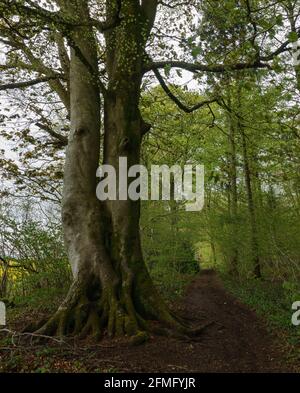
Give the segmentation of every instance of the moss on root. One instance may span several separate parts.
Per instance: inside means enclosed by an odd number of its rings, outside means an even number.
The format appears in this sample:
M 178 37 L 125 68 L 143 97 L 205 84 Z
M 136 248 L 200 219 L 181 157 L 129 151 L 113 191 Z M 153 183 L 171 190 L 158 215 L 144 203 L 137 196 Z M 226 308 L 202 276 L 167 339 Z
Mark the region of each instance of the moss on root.
M 73 285 L 66 299 L 52 317 L 48 320 L 26 329 L 25 331 L 31 331 L 37 336 L 54 336 L 63 337 L 67 336 L 76 337 L 82 339 L 89 336 L 98 341 L 105 335 L 111 337 L 128 337 L 130 345 L 138 345 L 143 343 L 148 340 L 150 333 L 184 338 L 189 337 L 194 337 L 200 334 L 206 326 L 192 330 L 184 320 L 174 315 L 167 307 L 155 290 L 155 288 L 148 298 L 143 291 L 140 299 L 134 299 L 129 286 L 112 286 L 108 289 L 102 291 L 100 298 L 91 300 L 88 295 L 89 291 L 77 285 Z M 149 293 L 149 284 L 148 282 L 145 293 Z

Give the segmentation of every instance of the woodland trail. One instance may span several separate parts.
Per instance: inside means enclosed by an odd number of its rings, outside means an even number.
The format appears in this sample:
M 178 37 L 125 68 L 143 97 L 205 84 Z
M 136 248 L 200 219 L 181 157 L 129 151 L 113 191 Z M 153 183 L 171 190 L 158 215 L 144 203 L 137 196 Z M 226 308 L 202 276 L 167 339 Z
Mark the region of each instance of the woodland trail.
M 193 323 L 202 324 L 208 321 L 215 322 L 203 332 L 199 342 L 185 342 L 170 338 L 156 337 L 144 345 L 138 347 L 119 349 L 117 354 L 115 348 L 107 351 L 105 357 L 117 360 L 119 370 L 138 372 L 288 372 L 293 370 L 284 363 L 284 355 L 276 346 L 274 340 L 254 312 L 226 292 L 216 273 L 212 271 L 204 271 L 201 275 L 197 276 L 189 286 L 180 306 L 180 314 L 192 316 Z
M 74 367 L 77 361 L 84 365 L 84 372 L 177 372 L 181 373 L 190 372 L 289 372 L 297 371 L 286 363 L 284 354 L 266 328 L 263 323 L 252 310 L 242 304 L 225 290 L 217 274 L 213 271 L 203 271 L 188 286 L 180 304 L 175 305 L 178 313 L 191 320 L 191 324 L 197 326 L 212 322 L 203 332 L 197 341 L 185 340 L 162 337 L 150 337 L 149 341 L 139 346 L 128 346 L 128 341 L 103 339 L 99 344 L 81 344 L 74 349 L 70 350 L 63 344 L 55 348 L 53 353 L 48 348 L 43 356 L 36 356 L 41 351 L 39 347 L 26 347 L 21 350 L 22 357 L 20 361 L 22 369 L 25 363 L 30 371 L 34 363 L 34 368 L 40 367 L 51 358 L 51 372 L 78 372 Z M 8 352 L 3 351 L 4 359 L 8 361 Z M 8 371 L 19 371 L 15 366 Z M 16 352 L 9 354 L 15 358 Z M 1 362 L 1 345 L 0 347 L 0 364 Z

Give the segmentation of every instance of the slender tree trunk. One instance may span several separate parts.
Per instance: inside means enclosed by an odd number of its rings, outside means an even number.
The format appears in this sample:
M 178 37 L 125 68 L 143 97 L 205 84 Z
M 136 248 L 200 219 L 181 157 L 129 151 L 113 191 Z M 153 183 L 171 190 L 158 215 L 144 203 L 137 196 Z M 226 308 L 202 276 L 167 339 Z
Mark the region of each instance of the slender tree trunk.
M 233 247 L 232 254 L 230 262 L 230 270 L 232 274 L 237 275 L 238 273 L 238 249 L 236 240 L 235 235 L 236 237 L 237 224 L 238 202 L 237 179 L 237 168 L 236 145 L 236 126 L 233 121 L 231 114 L 228 114 L 229 128 L 229 138 L 228 136 L 230 150 L 229 157 L 229 169 L 230 203 L 230 207 L 231 225 L 233 232 Z
M 211 240 L 210 243 L 212 254 L 212 258 L 214 265 L 215 266 L 217 262 L 216 251 L 215 244 L 213 240 Z
M 2 275 L 0 278 L 0 299 L 3 298 L 5 298 L 7 295 L 8 277 L 8 272 L 9 266 L 6 260 L 5 259 L 0 257 L 0 263 L 1 261 L 3 266 L 2 271 Z
M 180 265 L 181 261 L 178 260 L 178 230 L 179 232 L 178 223 L 178 204 L 176 200 L 175 199 L 175 186 L 174 177 L 175 176 L 171 175 L 170 180 L 170 192 L 171 198 L 169 202 L 170 214 L 171 214 L 170 219 L 171 238 L 172 248 L 172 264 L 174 269 L 174 273 L 176 271 L 180 271 L 181 266 Z
M 253 193 L 252 175 L 251 171 L 250 162 L 248 151 L 247 140 L 243 124 L 240 116 L 242 107 L 242 88 L 240 84 L 238 85 L 237 96 L 238 111 L 237 124 L 237 130 L 241 136 L 242 150 L 244 172 L 246 191 L 248 206 L 250 222 L 251 232 L 251 242 L 253 265 L 253 273 L 256 278 L 261 278 L 261 264 L 259 250 L 258 229 L 256 215 L 256 208 Z
M 252 185 L 251 172 L 250 168 L 246 137 L 245 133 L 241 124 L 240 125 L 240 129 L 242 140 L 242 149 L 243 153 L 244 169 L 245 181 L 247 197 L 249 213 L 250 218 L 251 232 L 252 254 L 254 266 L 254 276 L 257 278 L 261 278 L 261 270 L 259 253 L 258 236 L 257 226 L 255 205 L 253 196 Z
M 212 256 L 212 260 L 215 267 L 217 262 L 216 244 L 215 246 L 214 230 L 210 227 L 209 222 L 207 226 L 208 228 L 208 232 L 207 232 L 211 248 Z M 211 207 L 212 199 L 212 192 L 211 188 L 207 190 L 207 204 L 206 209 L 207 213 L 206 214 L 210 216 Z

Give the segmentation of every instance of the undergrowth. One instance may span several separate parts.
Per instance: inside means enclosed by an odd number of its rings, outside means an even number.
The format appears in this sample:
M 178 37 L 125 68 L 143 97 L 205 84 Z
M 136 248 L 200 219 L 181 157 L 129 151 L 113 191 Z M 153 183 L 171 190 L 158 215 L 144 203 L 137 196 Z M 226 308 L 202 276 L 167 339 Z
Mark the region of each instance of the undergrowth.
M 275 332 L 281 341 L 281 344 L 287 346 L 287 357 L 300 360 L 300 326 L 294 326 L 291 321 L 292 315 L 295 311 L 292 310 L 292 304 L 300 299 L 300 292 L 296 286 L 286 282 L 274 282 L 256 279 L 238 280 L 233 278 L 227 274 L 221 273 L 225 288 L 242 302 L 251 308 L 266 322 L 267 326 L 271 331 Z

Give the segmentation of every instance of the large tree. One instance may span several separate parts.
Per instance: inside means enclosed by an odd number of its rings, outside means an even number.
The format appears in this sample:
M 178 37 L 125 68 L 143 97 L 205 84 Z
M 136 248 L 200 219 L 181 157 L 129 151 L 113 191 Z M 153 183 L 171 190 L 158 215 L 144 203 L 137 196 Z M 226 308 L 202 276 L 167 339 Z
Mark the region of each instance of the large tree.
M 174 60 L 175 51 L 170 52 L 169 58 L 152 61 L 153 41 L 151 33 L 155 24 L 159 3 L 166 15 L 172 14 L 171 20 L 177 28 L 176 17 L 187 10 L 187 4 L 199 10 L 199 1 L 187 2 L 148 0 L 115 0 L 99 1 L 77 0 L 61 0 L 40 2 L 29 0 L 0 0 L 1 27 L 1 43 L 7 48 L 8 62 L 1 67 L 7 71 L 17 68 L 35 76 L 31 79 L 1 84 L 1 89 L 23 88 L 46 82 L 65 107 L 66 118 L 70 119 L 68 138 L 49 127 L 45 118 L 42 126 L 60 146 L 67 146 L 65 159 L 62 206 L 62 220 L 66 246 L 73 273 L 73 283 L 65 299 L 55 314 L 45 323 L 37 328 L 37 332 L 48 335 L 89 334 L 99 337 L 106 329 L 111 336 L 124 334 L 141 338 L 147 337 L 144 332 L 157 330 L 153 321 L 159 321 L 164 327 L 164 332 L 176 331 L 182 334 L 192 333 L 185 323 L 170 312 L 154 286 L 143 260 L 139 231 L 140 201 L 123 200 L 100 202 L 96 196 L 96 173 L 102 151 L 102 162 L 118 169 L 119 157 L 127 157 L 129 167 L 139 163 L 142 139 L 151 127 L 142 118 L 139 108 L 142 81 L 146 72 L 153 71 L 166 93 L 183 110 L 190 112 L 219 99 L 215 95 L 191 107 L 181 103 L 165 82 L 159 70 L 174 67 L 181 68 L 194 73 L 205 72 L 220 73 L 226 71 L 265 67 L 267 62 L 286 49 L 288 42 L 273 51 L 262 52 L 254 50 L 217 62 L 203 64 L 196 60 L 198 52 L 191 38 L 182 47 L 191 49 L 193 55 Z M 192 12 L 189 20 L 192 24 L 196 17 Z M 258 32 L 250 28 L 250 37 Z M 163 43 L 161 53 L 168 47 Z M 250 27 L 255 23 L 250 19 Z M 55 53 L 53 61 L 50 53 Z

